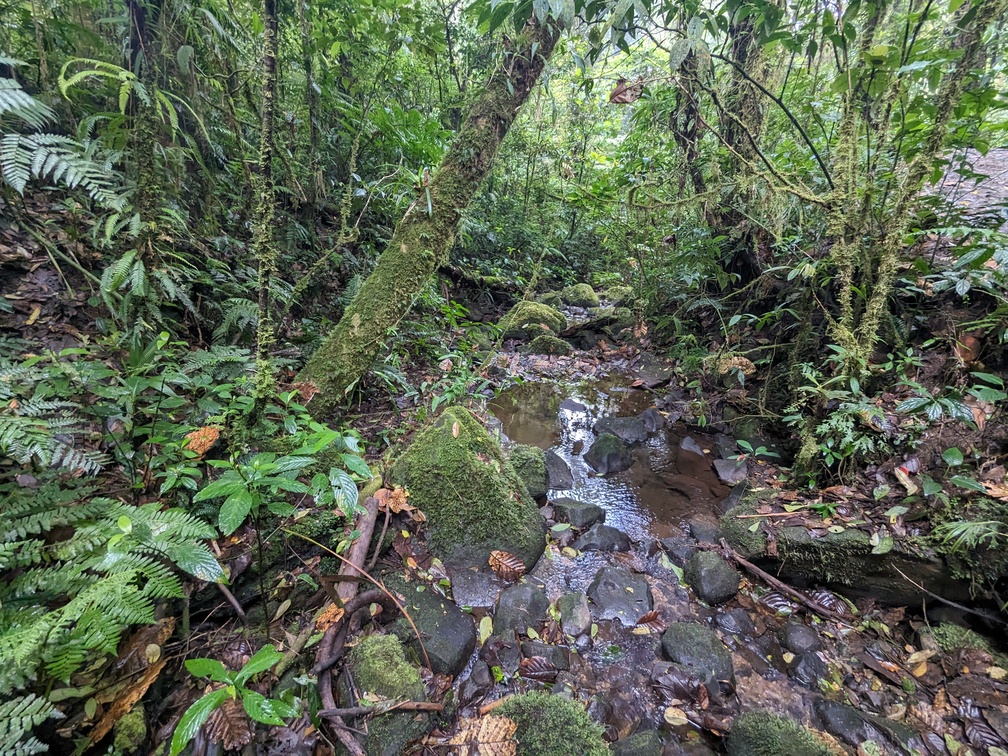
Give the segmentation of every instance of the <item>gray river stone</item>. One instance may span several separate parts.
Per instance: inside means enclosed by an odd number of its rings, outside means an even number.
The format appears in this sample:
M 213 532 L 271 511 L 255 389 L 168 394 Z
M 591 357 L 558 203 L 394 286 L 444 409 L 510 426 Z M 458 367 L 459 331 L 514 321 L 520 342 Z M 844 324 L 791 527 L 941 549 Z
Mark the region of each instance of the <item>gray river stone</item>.
M 696 544 L 691 540 L 684 537 L 669 537 L 661 539 L 660 543 L 662 548 L 668 556 L 669 560 L 678 567 L 683 568 L 688 562 L 697 552 Z
M 906 748 L 919 734 L 912 728 L 892 720 L 862 712 L 850 706 L 825 699 L 817 699 L 812 706 L 823 728 L 844 742 L 856 747 L 867 740 L 880 740 L 887 739 Z
M 553 509 L 555 518 L 559 522 L 565 522 L 579 529 L 590 527 L 596 523 L 604 521 L 605 517 L 605 511 L 597 505 L 566 498 L 559 498 L 549 503 Z
M 587 591 L 588 596 L 595 608 L 596 617 L 603 620 L 618 619 L 625 625 L 631 626 L 636 624 L 639 619 L 653 608 L 652 596 L 648 582 L 643 576 L 618 567 L 604 566 L 598 570 Z
M 464 705 L 475 702 L 485 696 L 493 688 L 494 680 L 489 666 L 484 660 L 477 660 L 473 665 L 467 678 L 462 682 L 459 692 L 460 700 Z
M 506 631 L 512 631 L 525 634 L 530 627 L 540 632 L 545 622 L 550 603 L 543 591 L 529 584 L 519 584 L 506 588 L 499 597 L 493 623 L 495 633 L 502 633 Z
M 574 542 L 573 547 L 579 551 L 628 551 L 631 547 L 630 538 L 624 533 L 613 527 L 600 523 L 596 523 L 584 533 Z
M 719 681 L 732 681 L 734 677 L 734 669 L 730 653 L 714 632 L 700 625 L 687 622 L 671 624 L 662 636 L 662 649 L 667 659 L 696 670 L 700 677 L 711 672 Z
M 557 454 L 551 450 L 545 451 L 545 459 L 547 482 L 547 488 L 555 490 L 567 490 L 573 487 L 574 483 L 572 472 L 568 464 Z
M 599 435 L 609 433 L 618 437 L 627 444 L 637 444 L 647 439 L 647 429 L 643 420 L 639 417 L 602 417 L 593 426 L 593 432 Z
M 756 630 L 755 626 L 747 611 L 739 606 L 728 611 L 717 615 L 714 621 L 718 628 L 732 635 L 752 635 Z
M 703 447 L 690 436 L 685 436 L 680 443 L 680 448 L 684 450 L 700 456 L 701 457 L 705 457 Z
M 584 404 L 572 398 L 568 397 L 561 402 L 559 406 L 560 409 L 572 412 L 586 412 L 588 408 Z
M 788 673 L 797 683 L 818 691 L 820 681 L 828 676 L 828 666 L 815 652 L 811 651 L 796 655 L 788 665 Z
M 633 464 L 633 459 L 627 444 L 617 436 L 609 433 L 602 433 L 595 441 L 584 455 L 585 460 L 594 470 L 603 475 L 619 472 L 627 469 Z
M 802 623 L 791 621 L 785 625 L 781 636 L 782 645 L 793 653 L 798 654 L 819 650 L 822 644 L 817 632 L 812 628 Z
M 589 631 L 592 623 L 591 614 L 586 595 L 582 593 L 568 593 L 560 597 L 557 601 L 557 607 L 560 614 L 560 622 L 562 631 L 567 635 L 575 638 Z
M 538 641 L 531 640 L 527 641 L 523 641 L 520 645 L 522 655 L 527 658 L 538 656 L 544 658 L 558 670 L 562 671 L 569 669 L 569 651 L 565 646 L 548 644 Z
M 684 570 L 684 577 L 699 599 L 709 604 L 717 604 L 729 600 L 737 593 L 740 583 L 740 576 L 737 570 L 716 553 L 709 551 L 702 551 L 694 555 L 687 564 Z
M 656 407 L 650 407 L 642 412 L 638 417 L 643 423 L 648 433 L 653 433 L 664 428 L 666 424 L 666 418 Z
M 424 659 L 423 648 L 430 661 L 430 668 L 434 673 L 455 676 L 465 667 L 475 647 L 476 633 L 472 617 L 461 610 L 453 601 L 438 593 L 431 586 L 407 582 L 399 575 L 391 575 L 386 578 L 386 586 L 403 597 L 403 606 L 424 639 L 422 650 L 412 626 L 403 618 L 397 619 L 392 628 L 410 654 L 420 661 Z
M 732 459 L 716 459 L 713 463 L 716 472 L 721 482 L 727 485 L 736 485 L 747 479 L 748 474 L 748 467 L 746 462 Z

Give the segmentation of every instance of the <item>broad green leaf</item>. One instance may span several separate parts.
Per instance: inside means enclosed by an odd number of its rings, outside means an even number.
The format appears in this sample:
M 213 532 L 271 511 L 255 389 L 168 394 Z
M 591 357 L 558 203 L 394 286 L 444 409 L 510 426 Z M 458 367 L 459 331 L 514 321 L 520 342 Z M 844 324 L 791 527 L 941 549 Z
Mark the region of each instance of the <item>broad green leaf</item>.
M 201 580 L 212 582 L 222 581 L 225 575 L 221 566 L 210 550 L 201 543 L 192 543 L 178 544 L 166 549 L 167 556 L 182 570 Z
M 284 719 L 296 716 L 296 710 L 288 704 L 278 699 L 267 699 L 261 694 L 251 690 L 241 689 L 240 693 L 245 711 L 253 720 L 261 723 L 279 726 L 285 725 Z
M 229 471 L 217 480 L 210 483 L 201 490 L 193 499 L 194 503 L 214 498 L 228 497 L 247 489 L 247 484 L 242 478 L 232 471 Z
M 945 450 L 942 454 L 942 458 L 949 467 L 954 467 L 963 464 L 964 458 L 962 453 L 957 447 L 952 447 Z
M 981 493 L 986 493 L 986 490 L 983 485 L 974 479 L 963 475 L 955 475 L 950 478 L 950 482 L 957 486 L 968 490 L 972 490 Z
M 362 458 L 357 455 L 349 453 L 342 453 L 341 457 L 346 468 L 352 472 L 364 478 L 369 479 L 373 477 L 370 468 Z
M 277 651 L 272 644 L 267 644 L 254 655 L 248 661 L 235 678 L 236 684 L 242 685 L 253 676 L 259 673 L 269 669 L 279 662 L 283 655 Z
M 177 756 L 196 735 L 211 713 L 227 699 L 232 693 L 232 688 L 226 687 L 211 692 L 196 701 L 185 713 L 180 720 L 174 732 L 171 745 L 170 756 Z
M 239 528 L 252 509 L 253 500 L 251 495 L 246 489 L 231 496 L 225 501 L 220 510 L 218 523 L 220 529 L 224 535 L 229 535 Z
M 229 672 L 221 662 L 215 659 L 203 658 L 185 660 L 185 667 L 191 674 L 197 677 L 207 677 L 216 682 L 223 682 L 228 681 Z

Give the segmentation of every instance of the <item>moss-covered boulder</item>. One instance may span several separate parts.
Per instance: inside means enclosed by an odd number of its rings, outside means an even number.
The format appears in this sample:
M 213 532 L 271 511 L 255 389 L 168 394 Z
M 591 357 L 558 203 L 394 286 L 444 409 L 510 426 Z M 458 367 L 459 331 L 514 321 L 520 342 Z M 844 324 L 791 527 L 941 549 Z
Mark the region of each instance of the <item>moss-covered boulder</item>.
M 796 722 L 765 711 L 752 711 L 741 715 L 733 721 L 727 740 L 727 752 L 729 756 L 830 756 L 831 751 L 813 736 L 811 732 Z
M 508 457 L 515 470 L 524 483 L 529 494 L 533 498 L 538 498 L 545 495 L 548 490 L 545 452 L 540 448 L 530 445 L 518 444 L 511 448 Z
M 585 461 L 596 471 L 602 475 L 619 472 L 627 469 L 633 464 L 633 458 L 630 449 L 624 441 L 612 433 L 603 432 L 595 440 L 584 456 Z
M 614 285 L 607 288 L 604 293 L 604 298 L 609 301 L 612 305 L 617 306 L 629 301 L 633 294 L 633 290 L 631 286 L 618 285 Z
M 513 308 L 501 318 L 498 325 L 504 334 L 505 338 L 533 338 L 538 335 L 559 333 L 565 329 L 567 325 L 566 318 L 554 307 L 536 302 L 523 300 L 515 304 Z
M 719 681 L 730 682 L 734 679 L 734 669 L 731 655 L 716 633 L 698 624 L 687 622 L 677 622 L 668 626 L 661 639 L 662 650 L 667 658 L 676 663 L 693 669 L 702 676 L 710 674 Z
M 372 694 L 388 699 L 426 701 L 425 688 L 417 668 L 407 662 L 400 641 L 392 635 L 373 635 L 365 638 L 352 648 L 347 658 L 347 668 L 360 695 Z M 369 721 L 367 737 L 363 744 L 366 753 L 375 756 L 397 756 L 404 752 L 408 743 L 424 735 L 429 729 L 429 716 L 415 712 L 395 712 L 375 717 Z
M 536 301 L 543 304 L 549 305 L 553 307 L 558 307 L 563 304 L 560 293 L 556 291 L 549 291 L 541 294 L 536 297 Z
M 561 697 L 539 692 L 533 692 L 509 697 L 495 712 L 510 718 L 517 724 L 517 756 L 602 756 L 611 752 L 602 737 L 603 728 L 592 720 L 580 704 Z
M 516 555 L 531 569 L 545 549 L 545 524 L 523 482 L 496 442 L 474 416 L 466 408 L 452 407 L 447 409 L 426 428 L 418 433 L 410 446 L 392 467 L 391 479 L 410 491 L 412 503 L 427 515 L 430 547 L 443 561 L 460 565 L 486 567 L 490 551 L 500 549 Z
M 579 283 L 565 288 L 561 290 L 560 295 L 561 300 L 566 304 L 570 306 L 587 308 L 599 306 L 599 297 L 588 283 Z
M 739 553 L 743 558 L 750 559 L 763 556 L 767 548 L 767 538 L 762 529 L 758 529 L 754 532 L 750 530 L 753 522 L 752 517 L 740 519 L 740 517 L 755 514 L 756 505 L 746 502 L 730 509 L 723 515 L 720 521 L 719 533 L 735 551 Z
M 542 334 L 532 339 L 522 351 L 529 354 L 559 355 L 562 356 L 568 355 L 574 350 L 570 343 L 564 340 L 550 334 Z

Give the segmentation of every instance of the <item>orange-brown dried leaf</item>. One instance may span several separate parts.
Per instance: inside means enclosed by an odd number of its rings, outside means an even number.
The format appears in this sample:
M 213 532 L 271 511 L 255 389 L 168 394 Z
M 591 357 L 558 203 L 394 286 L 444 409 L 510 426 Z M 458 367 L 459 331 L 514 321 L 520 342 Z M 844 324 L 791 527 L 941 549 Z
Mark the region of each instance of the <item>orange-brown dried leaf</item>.
M 163 646 L 173 632 L 175 624 L 175 618 L 169 617 L 161 620 L 156 624 L 143 627 L 132 635 L 123 645 L 113 667 L 117 671 L 121 670 L 127 674 L 136 673 L 152 665 L 147 654 L 147 647 L 153 644 Z
M 317 619 L 315 625 L 317 630 L 323 632 L 327 630 L 338 622 L 343 618 L 345 612 L 343 608 L 339 607 L 334 604 L 330 604 Z
M 188 441 L 188 448 L 200 456 L 202 456 L 216 444 L 220 435 L 220 429 L 213 426 L 205 426 L 188 433 L 185 437 Z
M 132 685 L 124 690 L 104 713 L 88 735 L 88 739 L 91 744 L 97 743 L 104 739 L 119 720 L 131 711 L 133 707 L 145 694 L 149 688 L 158 678 L 167 661 L 163 659 L 148 667 L 145 673 Z
M 390 511 L 394 514 L 398 514 L 404 512 L 410 512 L 414 509 L 407 503 L 408 493 L 405 489 L 399 488 L 391 489 L 385 488 L 381 488 L 373 496 L 378 500 L 380 511 Z
M 305 406 L 319 391 L 319 387 L 314 383 L 310 381 L 305 381 L 301 382 L 296 382 L 292 384 L 295 389 L 297 389 L 299 397 L 302 399 Z
M 526 571 L 526 567 L 523 561 L 518 557 L 505 551 L 497 550 L 493 550 L 489 557 L 488 562 L 491 568 L 500 578 L 508 582 L 513 582 L 518 580 Z
M 530 679 L 542 682 L 551 682 L 555 680 L 559 669 L 543 656 L 533 656 L 522 659 L 519 665 L 518 672 L 519 676 Z
M 516 756 L 516 744 L 514 736 L 518 725 L 509 718 L 491 714 L 480 718 L 466 719 L 460 723 L 459 732 L 445 744 L 466 747 L 457 752 L 464 753 L 477 753 L 481 756 Z
M 210 741 L 220 743 L 224 751 L 238 750 L 249 744 L 252 739 L 252 732 L 248 716 L 244 710 L 242 703 L 236 698 L 226 698 L 224 703 L 212 712 L 205 726 L 207 736 Z
M 663 633 L 667 627 L 660 617 L 657 610 L 652 610 L 641 616 L 637 623 L 638 627 L 645 627 L 652 633 Z

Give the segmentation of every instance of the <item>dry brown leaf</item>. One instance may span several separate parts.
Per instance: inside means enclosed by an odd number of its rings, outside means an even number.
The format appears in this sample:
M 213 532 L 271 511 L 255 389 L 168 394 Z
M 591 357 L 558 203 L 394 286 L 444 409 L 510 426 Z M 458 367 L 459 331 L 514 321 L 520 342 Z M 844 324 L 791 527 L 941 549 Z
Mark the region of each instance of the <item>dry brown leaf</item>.
M 542 682 L 551 682 L 555 680 L 559 671 L 556 666 L 543 656 L 533 656 L 520 660 L 518 671 L 518 675 L 525 678 L 535 680 Z
M 519 579 L 526 572 L 526 567 L 523 561 L 516 556 L 507 552 L 499 550 L 495 550 L 491 552 L 488 561 L 489 565 L 500 578 L 508 582 L 513 582 Z
M 303 400 L 304 404 L 308 404 L 315 394 L 316 395 L 319 391 L 319 387 L 314 383 L 310 381 L 305 381 L 301 382 L 294 382 L 293 387 L 298 390 L 299 397 Z
M 323 632 L 327 630 L 343 618 L 345 612 L 343 608 L 339 607 L 334 604 L 330 604 L 317 619 L 315 625 L 317 630 Z
M 217 708 L 212 712 L 206 723 L 205 730 L 209 741 L 220 743 L 224 751 L 242 749 L 252 741 L 252 732 L 249 719 L 240 700 L 236 698 L 228 698 Z
M 399 514 L 403 512 L 411 513 L 413 509 L 407 502 L 409 494 L 405 489 L 396 487 L 394 489 L 382 488 L 375 492 L 374 497 L 378 500 L 380 511 L 386 511 L 390 510 L 393 514 Z
M 514 740 L 517 724 L 509 718 L 491 714 L 478 718 L 465 719 L 460 723 L 459 732 L 447 742 L 447 745 L 467 746 L 458 753 L 478 753 L 482 756 L 516 756 L 516 744 Z
M 120 695 L 107 710 L 88 735 L 88 739 L 91 744 L 97 743 L 104 739 L 120 719 L 131 711 L 136 702 L 140 700 L 158 677 L 167 662 L 162 660 L 149 667 L 142 677 Z
M 220 435 L 220 429 L 212 426 L 206 426 L 188 433 L 185 437 L 188 441 L 188 448 L 196 453 L 201 457 L 217 443 Z
M 457 421 L 453 423 L 452 430 L 452 435 L 454 438 L 458 438 L 459 432 L 459 425 Z
M 641 616 L 637 623 L 637 626 L 646 628 L 649 632 L 658 633 L 664 632 L 667 626 L 661 619 L 657 610 L 652 610 Z

